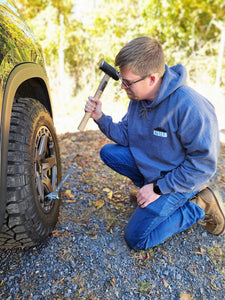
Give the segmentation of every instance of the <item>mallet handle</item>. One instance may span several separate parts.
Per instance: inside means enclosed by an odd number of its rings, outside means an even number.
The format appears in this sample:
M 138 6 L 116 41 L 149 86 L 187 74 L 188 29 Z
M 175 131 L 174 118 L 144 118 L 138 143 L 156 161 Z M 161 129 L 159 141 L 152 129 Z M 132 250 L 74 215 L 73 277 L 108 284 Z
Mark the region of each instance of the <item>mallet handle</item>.
M 110 78 L 110 76 L 106 74 L 105 74 L 102 79 L 98 87 L 98 88 L 95 93 L 94 98 L 100 99 L 101 96 Z M 78 127 L 78 130 L 83 131 L 92 113 L 93 112 L 85 112 L 85 113 Z

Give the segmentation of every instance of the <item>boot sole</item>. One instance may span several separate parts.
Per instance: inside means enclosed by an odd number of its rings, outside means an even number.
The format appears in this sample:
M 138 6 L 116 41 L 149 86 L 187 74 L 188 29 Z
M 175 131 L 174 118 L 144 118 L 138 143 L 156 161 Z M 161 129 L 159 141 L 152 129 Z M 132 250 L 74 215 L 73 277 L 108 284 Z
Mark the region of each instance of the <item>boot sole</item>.
M 224 220 L 224 224 L 223 228 L 220 232 L 215 234 L 216 235 L 223 235 L 225 232 L 225 209 L 223 201 L 221 196 L 218 191 L 213 191 L 211 188 L 207 187 L 213 195 L 215 199 L 219 209 L 221 213 Z

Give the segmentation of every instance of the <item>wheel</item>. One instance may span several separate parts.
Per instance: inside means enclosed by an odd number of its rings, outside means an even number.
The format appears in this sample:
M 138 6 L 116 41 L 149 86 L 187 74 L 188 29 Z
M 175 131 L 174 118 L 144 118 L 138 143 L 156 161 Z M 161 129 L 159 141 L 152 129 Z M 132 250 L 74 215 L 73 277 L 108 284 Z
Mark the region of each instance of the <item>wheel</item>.
M 54 126 L 51 117 L 45 108 L 39 101 L 28 98 L 20 98 L 14 100 L 10 127 L 8 157 L 7 184 L 7 200 L 4 224 L 0 233 L 0 248 L 24 247 L 36 245 L 41 243 L 47 239 L 54 227 L 57 221 L 59 212 L 60 200 L 50 200 L 45 196 L 55 189 L 61 178 L 61 172 L 60 153 Z

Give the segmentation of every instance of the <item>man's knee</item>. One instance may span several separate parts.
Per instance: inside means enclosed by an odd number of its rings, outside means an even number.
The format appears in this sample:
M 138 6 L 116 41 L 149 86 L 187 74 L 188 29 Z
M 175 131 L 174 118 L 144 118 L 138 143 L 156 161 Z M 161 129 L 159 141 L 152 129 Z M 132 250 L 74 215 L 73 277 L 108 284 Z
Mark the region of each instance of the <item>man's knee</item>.
M 136 234 L 128 229 L 129 228 L 126 228 L 124 234 L 125 241 L 126 241 L 129 246 L 133 249 L 138 250 L 144 250 L 146 249 L 145 245 L 145 241 L 146 239 L 142 237 L 137 236 L 137 234 Z
M 104 161 L 104 158 L 108 156 L 111 151 L 111 144 L 107 144 L 103 146 L 100 151 L 100 156 L 103 161 Z

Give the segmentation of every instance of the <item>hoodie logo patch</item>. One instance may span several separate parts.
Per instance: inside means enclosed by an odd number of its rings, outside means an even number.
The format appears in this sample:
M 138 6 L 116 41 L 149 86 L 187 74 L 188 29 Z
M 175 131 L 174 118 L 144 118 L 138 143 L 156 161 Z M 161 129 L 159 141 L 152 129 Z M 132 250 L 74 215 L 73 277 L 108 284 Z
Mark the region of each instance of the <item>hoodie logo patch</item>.
M 160 127 L 158 127 L 154 129 L 153 133 L 156 137 L 157 136 L 165 138 L 168 137 L 166 130 Z

